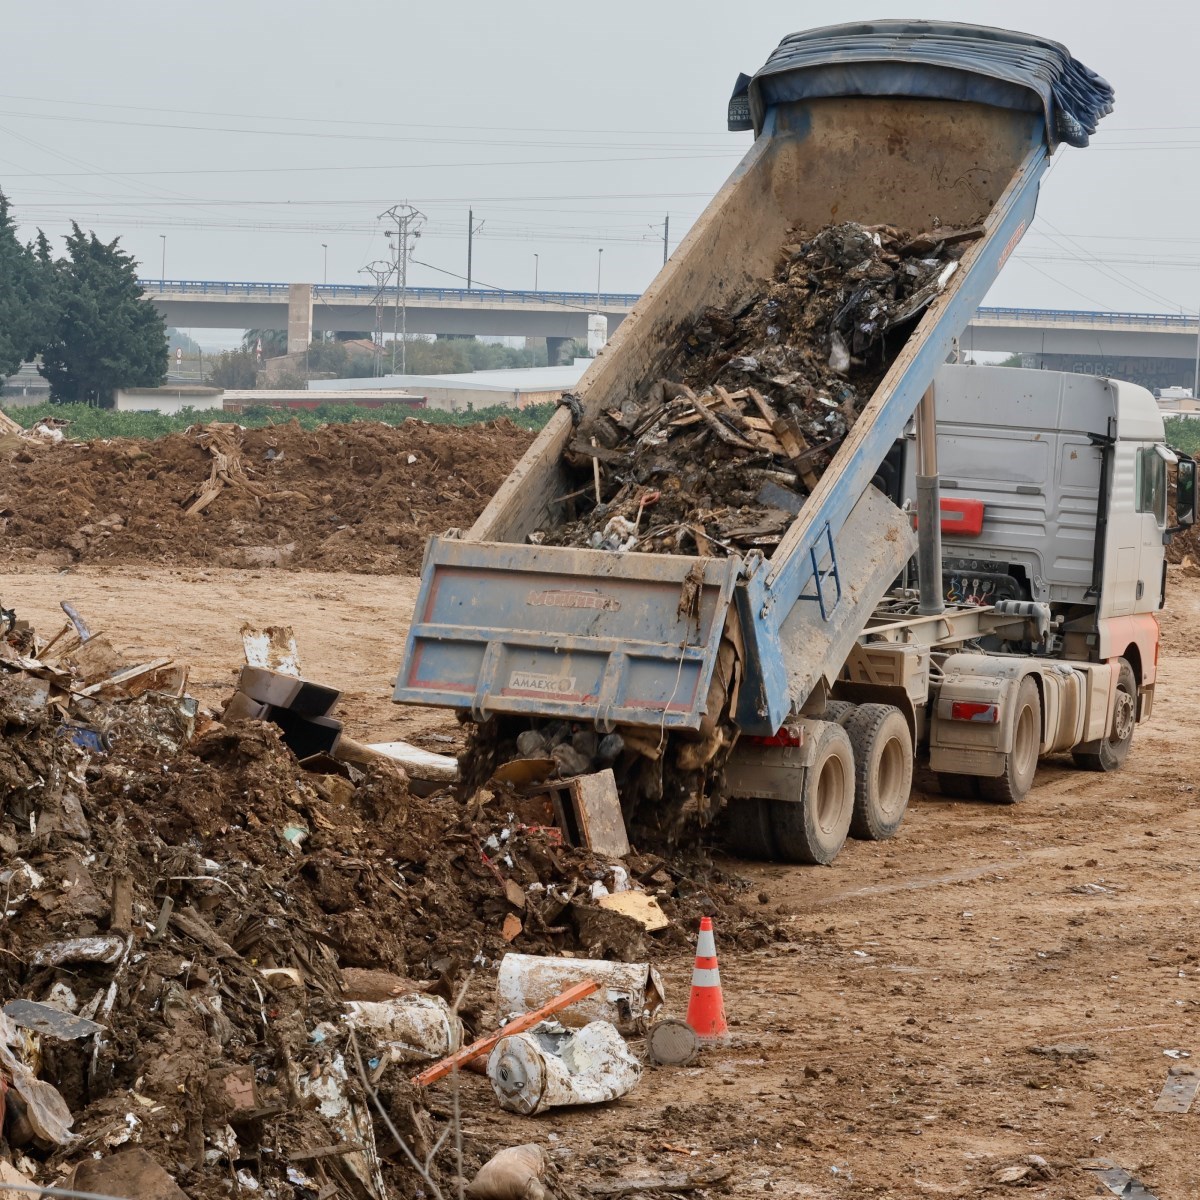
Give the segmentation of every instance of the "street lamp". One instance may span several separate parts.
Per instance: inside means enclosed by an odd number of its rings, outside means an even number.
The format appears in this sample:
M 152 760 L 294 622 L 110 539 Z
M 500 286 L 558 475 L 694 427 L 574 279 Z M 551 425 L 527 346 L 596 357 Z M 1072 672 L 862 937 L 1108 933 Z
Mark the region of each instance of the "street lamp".
M 601 310 L 600 295 L 601 297 L 601 272 L 603 248 L 598 248 L 598 255 L 597 282 L 596 296 L 597 300 L 596 310 L 599 314 Z
M 160 290 L 164 288 L 165 284 L 165 265 L 166 243 L 166 235 L 159 235 L 162 245 L 161 271 L 160 276 Z
M 535 293 L 538 289 L 538 277 L 539 255 L 535 251 L 534 255 L 535 265 L 534 289 Z
M 321 244 L 324 253 L 323 284 L 327 284 L 327 273 L 328 245 L 324 243 Z

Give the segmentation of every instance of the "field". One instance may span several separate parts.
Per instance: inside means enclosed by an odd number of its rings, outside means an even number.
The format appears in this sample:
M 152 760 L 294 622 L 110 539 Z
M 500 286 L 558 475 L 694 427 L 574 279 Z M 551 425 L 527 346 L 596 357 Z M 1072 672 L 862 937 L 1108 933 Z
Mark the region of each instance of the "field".
M 1067 763 L 1044 764 L 1028 801 L 1014 809 L 942 800 L 922 780 L 900 835 L 889 844 L 852 843 L 827 870 L 728 862 L 778 933 L 758 949 L 727 949 L 720 962 L 734 1038 L 690 1068 L 652 1070 L 631 1095 L 609 1106 L 523 1119 L 497 1112 L 485 1081 L 468 1076 L 463 1086 L 465 1134 L 484 1148 L 535 1140 L 546 1148 L 570 1180 L 708 1163 L 730 1169 L 727 1194 L 811 1197 L 1088 1197 L 1098 1190 L 1082 1161 L 1108 1157 L 1136 1174 L 1162 1200 L 1182 1200 L 1200 1193 L 1195 1114 L 1156 1113 L 1153 1105 L 1178 1052 L 1200 1054 L 1200 948 L 1196 943 L 1200 817 L 1196 806 L 1195 713 L 1200 700 L 1200 582 L 1187 568 L 1172 568 L 1159 700 L 1123 771 L 1111 776 L 1079 773 Z M 33 567 L 0 578 L 2 602 L 42 627 L 55 626 L 65 597 L 131 649 L 162 650 L 192 663 L 192 688 L 205 704 L 223 698 L 239 657 L 238 628 L 243 619 L 290 623 L 297 630 L 307 674 L 344 690 L 343 711 L 356 737 L 457 738 L 457 726 L 445 713 L 396 710 L 387 699 L 414 593 L 413 579 L 378 575 L 165 567 L 144 563 L 55 570 Z M 661 959 L 674 1011 L 685 1007 L 691 962 L 686 950 L 673 948 Z M 443 1090 L 434 1095 L 435 1111 L 450 1103 Z

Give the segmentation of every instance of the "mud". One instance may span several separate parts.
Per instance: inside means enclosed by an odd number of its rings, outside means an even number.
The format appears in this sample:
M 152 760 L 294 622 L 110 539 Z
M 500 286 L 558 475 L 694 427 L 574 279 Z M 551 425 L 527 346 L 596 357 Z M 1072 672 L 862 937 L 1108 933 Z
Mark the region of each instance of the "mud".
M 150 440 L 120 439 L 21 445 L 0 475 L 0 545 L 10 562 L 41 562 L 50 565 L 151 561 L 161 564 L 253 567 L 410 574 L 418 568 L 427 535 L 470 525 L 533 438 L 507 420 L 471 427 L 434 426 L 413 420 L 396 427 L 368 422 L 332 425 L 305 432 L 296 422 L 255 430 L 231 429 L 239 468 L 202 511 L 186 512 L 210 477 L 213 461 L 201 430 Z

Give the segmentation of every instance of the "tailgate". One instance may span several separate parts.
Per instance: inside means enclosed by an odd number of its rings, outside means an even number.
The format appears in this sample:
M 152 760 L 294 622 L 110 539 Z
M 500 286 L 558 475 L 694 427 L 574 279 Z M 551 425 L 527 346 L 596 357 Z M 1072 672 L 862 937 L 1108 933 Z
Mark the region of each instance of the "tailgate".
M 429 544 L 422 572 L 422 582 L 394 694 L 397 702 L 470 709 L 478 718 L 497 712 L 562 717 L 579 720 L 693 729 L 699 727 L 733 589 L 742 565 L 737 557 L 723 560 L 434 538 Z

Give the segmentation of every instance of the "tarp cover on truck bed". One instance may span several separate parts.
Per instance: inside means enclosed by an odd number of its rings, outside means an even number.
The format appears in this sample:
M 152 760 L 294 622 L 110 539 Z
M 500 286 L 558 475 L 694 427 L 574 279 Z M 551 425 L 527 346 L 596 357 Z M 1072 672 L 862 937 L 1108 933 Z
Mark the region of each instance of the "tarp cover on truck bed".
M 729 128 L 762 130 L 766 112 L 772 105 L 807 99 L 838 96 L 912 96 L 984 103 L 997 107 L 1044 112 L 1050 151 L 1061 141 L 1076 147 L 1086 146 L 1100 119 L 1113 110 L 1114 90 L 1107 81 L 1078 61 L 1059 43 L 1003 29 L 950 22 L 887 20 L 837 25 L 788 35 L 754 77 L 740 76 L 730 104 Z

